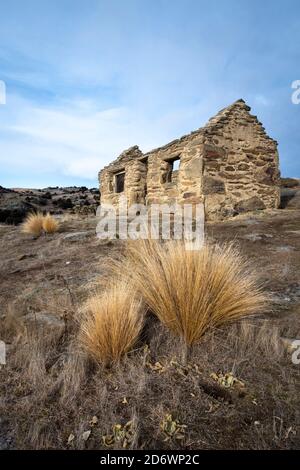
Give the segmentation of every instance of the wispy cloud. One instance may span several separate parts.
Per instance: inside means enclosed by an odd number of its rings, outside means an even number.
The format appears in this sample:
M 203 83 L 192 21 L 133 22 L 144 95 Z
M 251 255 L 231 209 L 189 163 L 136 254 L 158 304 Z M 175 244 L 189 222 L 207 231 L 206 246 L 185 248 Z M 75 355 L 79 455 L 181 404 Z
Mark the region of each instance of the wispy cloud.
M 19 169 L 24 168 L 28 171 L 36 172 L 37 168 L 44 173 L 50 168 L 66 176 L 83 177 L 95 182 L 98 171 L 106 164 L 119 155 L 124 149 L 137 144 L 145 151 L 164 143 L 169 139 L 176 137 L 174 129 L 187 127 L 187 123 L 199 118 L 200 110 L 198 105 L 175 112 L 165 112 L 158 119 L 154 120 L 127 107 L 118 107 L 99 110 L 92 100 L 83 99 L 63 100 L 50 107 L 40 106 L 16 96 L 10 96 L 11 108 L 15 110 L 8 118 L 9 122 L 4 123 L 2 131 L 11 138 L 0 140 L 0 153 L 5 164 L 10 166 L 12 154 Z M 201 110 L 204 118 L 205 110 L 202 105 Z M 205 117 L 198 125 L 204 124 Z
M 86 184 L 97 185 L 97 172 L 124 149 L 136 144 L 146 151 L 203 125 L 207 119 L 221 108 L 240 98 L 246 99 L 272 136 L 279 140 L 283 173 L 300 176 L 298 149 L 300 145 L 298 129 L 300 106 L 292 106 L 290 98 L 290 83 L 298 78 L 300 21 L 296 13 L 300 11 L 298 0 L 286 0 L 285 4 L 256 0 L 246 5 L 235 0 L 203 2 L 194 0 L 178 1 L 143 2 L 139 0 L 115 0 L 108 2 L 100 0 L 55 0 L 42 2 L 10 0 L 2 6 L 0 36 L 0 79 L 5 80 L 7 87 L 7 104 L 0 107 L 0 145 L 1 185 Z

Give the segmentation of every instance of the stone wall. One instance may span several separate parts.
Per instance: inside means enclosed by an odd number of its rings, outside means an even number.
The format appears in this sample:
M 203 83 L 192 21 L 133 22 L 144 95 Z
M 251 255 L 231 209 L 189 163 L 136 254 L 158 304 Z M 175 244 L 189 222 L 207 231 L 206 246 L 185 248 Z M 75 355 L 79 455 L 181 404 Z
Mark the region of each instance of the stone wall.
M 145 187 L 146 179 L 145 171 L 140 172 L 140 166 L 142 163 L 138 160 L 144 156 L 138 146 L 134 146 L 124 151 L 116 160 L 99 172 L 99 178 L 101 197 L 101 203 L 107 203 L 117 205 L 119 201 L 120 196 L 125 195 L 129 203 L 134 197 L 134 192 L 140 190 L 141 186 Z M 124 192 L 120 193 L 116 193 L 116 184 L 115 175 L 125 170 L 125 181 Z M 141 181 L 143 177 L 144 181 Z
M 250 108 L 241 100 L 221 111 L 202 128 L 153 151 L 143 154 L 136 145 L 121 154 L 119 158 L 102 170 L 99 174 L 101 201 L 117 204 L 121 194 L 126 196 L 129 204 L 135 202 L 148 203 L 193 203 L 204 202 L 206 219 L 221 219 L 244 211 L 277 207 L 279 206 L 279 178 L 277 142 L 268 137 L 262 125 L 257 118 L 249 113 Z M 115 175 L 121 171 L 125 171 L 125 182 L 124 193 L 116 193 Z M 172 171 L 172 161 L 180 157 L 180 165 L 178 171 Z
M 201 136 L 196 137 L 196 135 L 188 139 L 184 139 L 175 141 L 167 146 L 145 154 L 148 159 L 147 190 L 147 203 L 170 203 L 168 204 L 187 202 L 193 203 L 203 201 L 202 190 L 203 140 Z M 180 165 L 178 170 L 172 174 L 172 182 L 165 181 L 165 175 L 168 173 L 170 161 L 180 156 Z
M 243 101 L 239 101 L 222 112 L 216 123 L 212 119 L 205 131 L 205 141 L 203 181 L 203 191 L 205 198 L 205 210 L 209 218 L 221 218 L 245 211 L 250 210 L 279 207 L 280 199 L 279 176 L 279 159 L 277 149 L 277 142 L 267 136 L 264 128 L 255 116 L 249 114 L 250 109 Z

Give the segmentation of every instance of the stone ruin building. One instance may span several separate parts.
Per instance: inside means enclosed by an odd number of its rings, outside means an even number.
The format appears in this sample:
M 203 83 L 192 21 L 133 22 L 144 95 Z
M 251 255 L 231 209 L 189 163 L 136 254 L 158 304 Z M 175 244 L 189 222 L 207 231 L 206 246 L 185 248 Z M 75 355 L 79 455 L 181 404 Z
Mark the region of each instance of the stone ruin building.
M 279 161 L 276 141 L 269 137 L 257 117 L 250 114 L 251 109 L 243 100 L 239 100 L 222 110 L 203 127 L 165 145 L 143 154 L 137 145 L 132 147 L 122 153 L 117 159 L 100 171 L 99 175 L 101 202 L 117 205 L 121 195 L 125 195 L 129 205 L 134 203 L 153 204 L 195 203 L 204 202 L 206 220 L 221 219 L 244 212 L 269 208 L 278 208 L 280 200 L 279 183 Z

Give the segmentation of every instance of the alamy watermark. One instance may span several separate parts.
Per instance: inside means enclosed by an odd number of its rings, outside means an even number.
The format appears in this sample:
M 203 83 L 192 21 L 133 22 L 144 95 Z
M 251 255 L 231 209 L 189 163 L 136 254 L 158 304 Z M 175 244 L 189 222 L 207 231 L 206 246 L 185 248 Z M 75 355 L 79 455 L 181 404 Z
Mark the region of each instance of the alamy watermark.
M 293 353 L 292 354 L 292 363 L 296 365 L 299 365 L 300 363 L 300 340 L 294 340 L 292 343 L 292 348 L 295 349 Z
M 0 80 L 0 105 L 5 105 L 6 103 L 6 86 L 4 81 Z
M 99 206 L 97 212 L 97 216 L 99 219 L 96 230 L 98 238 L 103 239 L 115 239 L 117 238 L 125 240 L 147 239 L 184 240 L 187 249 L 192 250 L 202 249 L 204 241 L 204 206 L 202 203 L 194 204 L 151 204 L 147 205 L 139 204 L 133 204 L 128 207 L 127 198 L 121 195 L 118 206 L 104 203 Z
M 0 340 L 0 365 L 5 365 L 6 363 L 6 345 L 4 341 Z
M 296 80 L 292 82 L 291 88 L 295 90 L 292 94 L 291 99 L 292 103 L 297 105 L 300 104 L 300 80 Z

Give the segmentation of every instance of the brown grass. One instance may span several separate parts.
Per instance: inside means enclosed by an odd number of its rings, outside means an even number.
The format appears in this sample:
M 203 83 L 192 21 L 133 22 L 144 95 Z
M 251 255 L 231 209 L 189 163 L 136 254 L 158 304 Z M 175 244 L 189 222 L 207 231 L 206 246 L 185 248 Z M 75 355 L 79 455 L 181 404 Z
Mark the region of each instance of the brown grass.
M 7 364 L 0 367 L 0 414 L 2 418 L 0 430 L 0 447 L 16 449 L 119 449 L 124 451 L 122 439 L 108 448 L 104 445 L 103 437 L 111 433 L 116 424 L 124 426 L 133 418 L 138 435 L 130 446 L 140 449 L 183 450 L 206 449 L 299 449 L 299 366 L 292 364 L 291 354 L 281 347 L 281 337 L 297 338 L 299 334 L 299 302 L 296 279 L 299 263 L 296 256 L 281 255 L 274 249 L 285 241 L 297 248 L 299 239 L 286 230 L 270 239 L 270 243 L 241 241 L 241 245 L 260 267 L 271 292 L 281 300 L 274 304 L 273 314 L 264 319 L 250 316 L 241 321 L 210 329 L 192 349 L 189 362 L 184 368 L 180 361 L 181 347 L 177 337 L 151 315 L 141 337 L 148 345 L 123 358 L 113 370 L 96 367 L 77 342 L 77 306 L 89 295 L 87 285 L 99 275 L 106 275 L 105 260 L 109 264 L 112 257 L 122 257 L 124 242 L 117 240 L 110 246 L 101 245 L 91 237 L 85 244 L 64 244 L 57 256 L 57 239 L 32 241 L 27 235 L 20 244 L 19 228 L 1 225 L 0 248 L 2 247 L 0 337 L 7 345 Z M 54 315 L 67 317 L 65 334 L 58 339 L 49 337 L 51 331 L 31 322 L 26 330 L 23 325 L 23 316 L 32 311 L 39 312 L 47 311 Z M 159 425 L 168 413 L 186 427 L 184 440 L 167 439 Z M 244 396 L 234 387 L 223 389 L 211 377 L 211 373 L 231 373 L 245 384 Z M 245 225 L 230 223 L 230 234 L 226 223 L 210 227 L 216 238 L 244 237 Z M 264 222 L 250 227 L 252 231 L 256 226 L 259 232 L 274 233 L 282 220 L 272 216 L 264 227 Z M 75 220 L 65 228 L 75 231 L 91 229 L 90 220 Z M 87 441 L 82 440 L 82 433 L 90 429 L 92 433 Z M 22 255 L 31 253 L 40 255 L 18 260 Z M 97 415 L 98 424 L 91 427 L 90 420 Z M 290 269 L 280 271 L 280 262 Z M 68 444 L 71 432 L 76 438 Z M 65 266 L 61 259 L 73 261 Z M 269 261 L 267 273 L 264 268 Z
M 114 280 L 106 291 L 102 293 L 96 294 L 87 301 L 86 306 L 86 310 L 79 334 L 79 337 L 89 354 L 98 362 L 107 365 L 118 362 L 123 354 L 130 351 L 136 343 L 142 326 L 143 320 L 141 301 L 137 299 L 136 295 L 131 284 L 122 281 Z
M 47 215 L 43 217 L 43 229 L 45 232 L 50 234 L 53 233 L 57 232 L 59 225 L 58 221 L 49 213 L 47 213 Z
M 38 212 L 36 213 L 30 213 L 26 218 L 21 227 L 22 232 L 28 234 L 32 235 L 36 237 L 40 236 L 42 232 L 43 228 L 43 223 L 44 217 L 42 213 Z
M 173 241 L 163 244 L 156 241 L 145 240 L 131 243 L 128 248 L 127 261 L 118 261 L 116 268 L 131 278 L 148 307 L 160 320 L 164 324 L 176 334 L 181 336 L 186 344 L 190 345 L 199 340 L 208 329 L 253 314 L 257 314 L 266 308 L 266 297 L 259 286 L 255 272 L 251 272 L 246 261 L 232 245 L 208 245 L 197 251 L 186 250 L 184 243 Z

